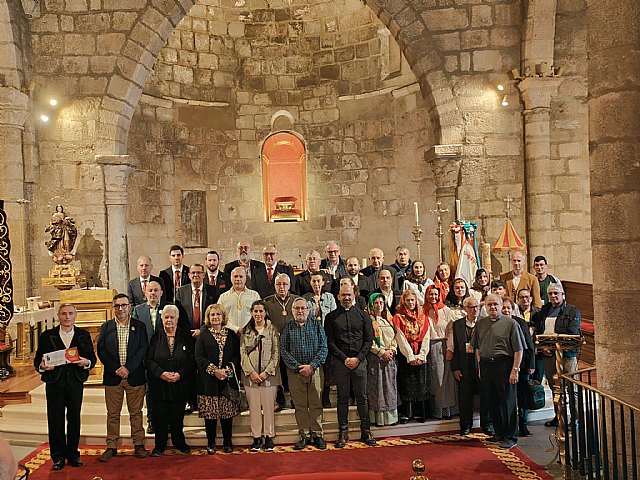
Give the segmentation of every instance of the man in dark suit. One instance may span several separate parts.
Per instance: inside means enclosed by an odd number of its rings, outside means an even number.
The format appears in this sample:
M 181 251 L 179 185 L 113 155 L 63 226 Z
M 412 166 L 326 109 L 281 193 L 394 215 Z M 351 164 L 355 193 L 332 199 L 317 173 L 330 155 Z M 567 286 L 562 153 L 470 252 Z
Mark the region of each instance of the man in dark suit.
M 40 334 L 38 349 L 34 359 L 34 365 L 46 385 L 48 432 L 50 447 L 50 453 L 53 463 L 52 471 L 62 470 L 66 461 L 73 467 L 83 466 L 78 448 L 81 423 L 81 412 L 84 384 L 89 375 L 89 369 L 96 363 L 96 359 L 91 338 L 89 332 L 74 325 L 77 313 L 75 305 L 63 303 L 58 310 L 59 325 Z M 76 347 L 80 358 L 73 363 L 55 366 L 48 365 L 44 354 Z M 65 410 L 67 421 L 67 427 L 65 430 Z
M 231 280 L 230 276 L 219 269 L 220 259 L 219 254 L 214 250 L 210 250 L 206 256 L 206 273 L 204 283 L 212 287 L 215 287 L 218 293 L 221 294 L 227 291 L 231 288 Z
M 451 366 L 454 377 L 457 380 L 460 416 L 459 422 L 460 426 L 460 435 L 468 435 L 473 426 L 473 414 L 474 394 L 480 394 L 480 426 L 487 435 L 494 436 L 495 432 L 491 420 L 489 406 L 489 399 L 482 395 L 475 353 L 471 345 L 474 330 L 480 311 L 480 305 L 476 297 L 470 296 L 463 301 L 465 316 L 453 322 L 451 329 L 452 337 L 452 342 L 447 342 L 447 354 L 452 353 Z
M 133 311 L 132 318 L 141 321 L 146 327 L 148 341 L 150 341 L 152 336 L 157 332 L 163 330 L 160 312 L 166 303 L 164 302 L 162 288 L 158 282 L 152 281 L 147 287 L 146 296 L 148 300 L 144 303 L 136 306 Z M 147 382 L 145 389 L 147 408 L 147 420 L 148 422 L 147 433 L 152 434 L 156 432 L 152 421 L 154 412 L 152 396 L 150 394 Z
M 292 267 L 278 262 L 278 252 L 275 244 L 269 244 L 263 248 L 263 257 L 265 266 L 265 270 L 259 269 L 255 269 L 254 285 L 256 290 L 262 299 L 275 294 L 275 279 L 278 274 L 283 273 L 290 277 L 290 285 L 292 286 L 291 293 L 296 295 L 295 287 L 296 285 L 294 272 Z
M 247 276 L 246 287 L 257 291 L 255 284 L 255 278 L 257 270 L 265 271 L 265 266 L 263 262 L 251 259 L 250 254 L 251 248 L 248 242 L 244 241 L 240 241 L 237 245 L 237 253 L 238 259 L 226 264 L 223 271 L 230 276 L 233 269 L 239 266 L 244 267 Z
M 313 293 L 313 289 L 310 282 L 312 274 L 321 273 L 325 281 L 322 291 L 331 293 L 332 289 L 332 285 L 334 280 L 332 276 L 320 270 L 320 262 L 321 258 L 319 252 L 315 250 L 311 250 L 306 256 L 306 263 L 307 269 L 296 276 L 296 293 L 301 296 L 307 293 Z
M 113 300 L 113 307 L 115 318 L 102 324 L 97 343 L 98 356 L 103 364 L 103 380 L 105 399 L 107 410 L 107 448 L 100 457 L 100 462 L 109 462 L 116 453 L 120 435 L 120 418 L 124 396 L 126 395 L 131 428 L 131 434 L 134 445 L 134 457 L 143 458 L 148 454 L 144 446 L 144 432 L 142 416 L 146 378 L 144 360 L 148 344 L 146 327 L 143 323 L 130 317 L 131 308 L 127 295 L 118 293 Z
M 412 266 L 412 262 L 410 256 L 410 252 L 408 248 L 404 245 L 399 245 L 396 249 L 396 259 L 394 263 L 390 266 L 395 273 L 398 279 L 398 284 L 401 291 L 404 281 L 407 276 L 411 271 Z
M 175 302 L 175 291 L 181 286 L 189 284 L 189 267 L 183 264 L 184 258 L 184 251 L 182 247 L 178 245 L 174 245 L 170 247 L 170 266 L 159 273 L 164 283 L 165 299 L 166 297 L 167 302 Z
M 347 272 L 345 262 L 340 255 L 340 247 L 338 243 L 334 241 L 328 241 L 325 247 L 326 258 L 321 260 L 320 267 L 321 269 L 332 276 L 336 280 L 347 275 Z
M 398 283 L 398 278 L 395 269 L 388 265 L 384 265 L 384 252 L 378 248 L 372 248 L 369 253 L 369 265 L 361 270 L 362 275 L 371 278 L 372 285 L 377 285 L 378 276 L 381 270 L 385 269 L 391 271 L 393 278 L 393 290 L 399 291 L 400 287 Z
M 137 259 L 137 270 L 139 274 L 139 277 L 131 279 L 128 285 L 128 296 L 133 308 L 138 305 L 142 304 L 146 302 L 145 294 L 150 282 L 157 282 L 160 286 L 162 291 L 164 291 L 164 281 L 159 277 L 152 275 L 153 265 L 150 257 L 143 255 Z
M 378 287 L 371 293 L 381 293 L 385 299 L 385 303 L 393 316 L 400 301 L 400 292 L 392 288 L 393 282 L 393 276 L 390 269 L 383 268 L 379 273 L 378 278 Z
M 193 264 L 190 268 L 189 276 L 191 283 L 179 288 L 175 296 L 180 315 L 179 323 L 181 327 L 190 329 L 193 337 L 197 337 L 200 332 L 200 328 L 204 323 L 204 316 L 208 306 L 217 303 L 219 296 L 217 291 L 204 283 L 204 266 L 200 264 Z
M 360 271 L 360 266 L 358 258 L 353 256 L 347 258 L 346 263 L 347 277 L 351 278 L 354 285 L 358 287 L 360 295 L 366 299 L 377 286 L 378 285 L 372 283 L 372 278 L 364 276 Z M 337 299 L 337 297 L 340 285 L 339 281 L 334 283 L 333 292 L 332 292 Z

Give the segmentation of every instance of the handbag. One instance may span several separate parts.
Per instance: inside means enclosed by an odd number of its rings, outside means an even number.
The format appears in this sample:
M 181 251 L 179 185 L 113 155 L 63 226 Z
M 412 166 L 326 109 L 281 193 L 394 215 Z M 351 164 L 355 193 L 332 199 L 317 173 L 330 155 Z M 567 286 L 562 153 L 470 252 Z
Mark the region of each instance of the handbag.
M 234 363 L 229 363 L 228 367 L 227 369 L 231 371 L 227 378 L 227 381 L 222 391 L 222 395 L 235 405 L 240 407 L 242 400 L 242 394 L 244 394 L 244 387 L 239 383 Z M 233 388 L 230 384 L 231 379 L 235 380 L 238 389 Z
M 544 386 L 540 384 L 540 382 L 536 380 L 529 380 L 527 387 L 527 408 L 530 410 L 539 410 L 545 406 L 545 393 Z

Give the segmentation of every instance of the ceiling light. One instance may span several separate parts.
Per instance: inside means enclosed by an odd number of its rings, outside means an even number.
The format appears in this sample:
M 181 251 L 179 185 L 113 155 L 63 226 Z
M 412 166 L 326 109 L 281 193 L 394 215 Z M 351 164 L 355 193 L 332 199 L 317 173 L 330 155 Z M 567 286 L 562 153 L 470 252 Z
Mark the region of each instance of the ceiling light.
M 58 102 L 55 98 L 51 98 L 49 101 L 50 106 L 54 106 L 53 107 L 57 106 Z
M 42 115 L 41 113 L 40 118 L 43 123 L 47 123 L 49 121 L 49 117 L 47 115 L 43 114 Z

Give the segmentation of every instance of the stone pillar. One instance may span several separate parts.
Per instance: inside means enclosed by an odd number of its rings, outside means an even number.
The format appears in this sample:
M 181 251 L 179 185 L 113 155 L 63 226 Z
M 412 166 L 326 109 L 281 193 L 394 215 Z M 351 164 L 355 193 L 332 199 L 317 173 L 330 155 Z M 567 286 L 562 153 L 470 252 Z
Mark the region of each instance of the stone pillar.
M 640 377 L 631 373 L 629 367 L 640 363 L 637 317 L 621 314 L 621 305 L 626 312 L 640 312 L 640 256 L 640 114 L 640 7 L 638 0 L 589 0 L 587 10 L 589 62 L 589 124 L 592 225 L 594 307 L 596 330 L 596 352 L 598 372 L 598 387 L 635 405 L 640 404 Z
M 556 95 L 562 79 L 558 78 L 544 78 L 535 77 L 523 79 L 518 85 L 524 104 L 525 168 L 525 201 L 527 245 L 529 251 L 535 254 L 544 253 L 552 264 L 553 251 L 547 246 L 556 245 L 560 242 L 560 234 L 555 223 L 552 212 L 558 209 L 554 200 L 554 185 L 552 177 L 550 139 L 550 107 L 552 98 Z
M 128 178 L 133 169 L 138 166 L 138 161 L 128 155 L 96 155 L 96 162 L 103 166 L 105 190 L 105 201 L 107 217 L 107 225 L 106 238 L 108 246 L 108 287 L 126 293 L 127 286 L 129 279 L 128 244 L 127 240 L 128 196 L 127 184 Z
M 32 282 L 27 255 L 28 215 L 27 206 L 15 202 L 25 198 L 25 178 L 23 154 L 23 135 L 24 125 L 29 112 L 30 99 L 27 95 L 12 87 L 0 87 L 0 198 L 6 201 L 5 208 L 10 233 L 12 272 L 14 291 L 14 304 L 19 305 L 25 305 L 26 297 L 30 295 Z
M 449 209 L 449 212 L 442 214 L 443 230 L 444 235 L 442 241 L 445 261 L 447 261 L 450 244 L 450 240 L 449 227 L 455 219 L 455 203 L 462 157 L 463 149 L 461 144 L 451 144 L 447 145 L 436 145 L 425 152 L 425 160 L 430 166 L 433 172 L 436 189 L 436 201 L 441 202 L 441 209 Z M 426 235 L 430 235 L 434 232 L 425 232 Z M 436 209 L 435 204 L 429 209 Z

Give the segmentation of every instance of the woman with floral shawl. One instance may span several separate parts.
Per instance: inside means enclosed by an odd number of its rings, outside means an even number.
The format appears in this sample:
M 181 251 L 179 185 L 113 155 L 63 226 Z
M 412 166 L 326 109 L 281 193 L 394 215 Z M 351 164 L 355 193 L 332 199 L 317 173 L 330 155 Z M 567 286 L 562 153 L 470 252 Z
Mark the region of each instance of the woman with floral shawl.
M 392 317 L 386 303 L 384 295 L 374 292 L 369 299 L 367 311 L 371 317 L 374 333 L 374 338 L 370 351 L 367 355 L 368 364 L 367 371 L 367 388 L 370 422 L 377 426 L 395 425 L 398 421 L 397 402 L 397 366 L 396 362 L 397 346 L 395 338 L 395 330 Z
M 455 319 L 452 311 L 443 304 L 441 290 L 434 285 L 427 288 L 424 311 L 430 325 L 430 346 L 428 359 L 430 378 L 430 398 L 433 417 L 440 419 L 442 418 L 449 419 L 458 412 L 457 391 L 455 380 L 450 367 L 450 362 L 445 359 L 447 339 L 447 331 Z
M 414 415 L 419 422 L 424 422 L 428 412 L 427 406 L 429 386 L 427 362 L 427 356 L 430 348 L 429 321 L 418 304 L 416 293 L 412 290 L 406 290 L 402 293 L 400 304 L 393 319 L 393 323 L 396 329 L 396 339 L 400 353 L 397 360 L 398 364 L 398 373 L 397 378 L 398 392 L 401 402 L 399 409 L 400 417 L 399 422 L 405 425 Z

